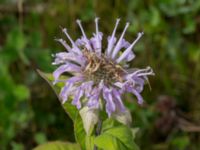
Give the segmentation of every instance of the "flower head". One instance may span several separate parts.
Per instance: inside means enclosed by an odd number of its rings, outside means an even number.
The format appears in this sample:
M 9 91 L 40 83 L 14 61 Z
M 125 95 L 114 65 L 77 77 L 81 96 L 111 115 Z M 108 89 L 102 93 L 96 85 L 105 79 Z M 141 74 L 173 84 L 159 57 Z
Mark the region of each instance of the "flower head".
M 126 23 L 125 28 L 118 40 L 115 35 L 120 19 L 117 19 L 114 29 L 111 36 L 108 36 L 107 41 L 108 43 L 105 49 L 102 46 L 102 42 L 103 34 L 99 30 L 98 23 L 99 19 L 97 17 L 95 20 L 96 31 L 93 35 L 93 37 L 89 39 L 86 35 L 84 31 L 80 20 L 77 20 L 77 23 L 82 33 L 82 37 L 73 42 L 72 38 L 69 35 L 66 28 L 63 28 L 62 31 L 65 34 L 69 41 L 71 46 L 68 45 L 65 40 L 61 39 L 55 39 L 59 42 L 66 48 L 66 52 L 61 52 L 54 55 L 55 57 L 54 65 L 60 65 L 53 73 L 54 79 L 55 79 L 54 83 L 60 82 L 64 82 L 65 86 L 61 89 L 60 96 L 64 104 L 70 95 L 73 97 L 72 104 L 76 106 L 79 110 L 83 106 L 87 106 L 91 108 L 100 108 L 100 100 L 105 101 L 105 110 L 110 117 L 113 112 L 123 112 L 126 110 L 121 98 L 122 94 L 129 92 L 134 94 L 137 97 L 139 105 L 143 103 L 143 99 L 140 94 L 142 90 L 148 75 L 154 75 L 153 70 L 149 67 L 142 69 L 133 69 L 129 68 L 127 63 L 134 59 L 135 56 L 133 52 L 133 48 L 137 42 L 142 36 L 143 32 L 138 33 L 136 38 L 131 44 L 123 38 L 130 23 Z M 66 72 L 71 74 L 71 78 L 64 80 L 59 79 L 60 75 Z M 85 98 L 83 102 L 82 98 Z

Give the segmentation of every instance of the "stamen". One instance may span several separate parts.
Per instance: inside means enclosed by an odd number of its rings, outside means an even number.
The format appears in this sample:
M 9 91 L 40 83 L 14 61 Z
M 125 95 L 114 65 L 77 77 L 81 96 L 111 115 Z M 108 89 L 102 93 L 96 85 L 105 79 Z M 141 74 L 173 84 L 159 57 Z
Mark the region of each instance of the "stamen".
M 71 48 L 70 47 L 66 42 L 66 41 L 60 38 L 60 39 L 55 38 L 54 40 L 60 43 L 70 52 L 71 52 Z
M 137 76 L 144 76 L 151 75 L 155 75 L 155 74 L 152 69 L 150 70 L 148 71 L 150 72 L 146 72 L 138 74 Z
M 118 26 L 120 19 L 117 19 L 116 22 L 112 35 L 110 40 L 109 41 L 107 51 L 107 56 L 110 56 L 111 51 L 114 45 L 113 41 L 114 43 L 114 39 L 116 31 L 116 30 Z
M 84 38 L 85 38 L 86 42 L 85 41 L 85 45 L 87 45 L 89 50 L 93 50 L 92 49 L 90 45 L 89 41 L 85 33 L 80 20 L 76 20 L 76 21 L 80 28 Z
M 127 58 L 126 57 L 130 52 L 139 39 L 141 38 L 144 33 L 143 32 L 139 32 L 141 33 L 138 33 L 138 35 L 135 41 L 128 47 L 116 61 L 118 63 L 120 63 L 123 59 Z
M 112 55 L 113 60 L 114 59 L 118 52 L 119 52 L 121 43 L 125 33 L 129 25 L 129 23 L 126 23 L 126 25 L 121 36 L 120 37 L 120 38 L 117 43 L 114 49 Z
M 76 20 L 76 21 L 79 26 L 84 37 L 87 39 L 86 35 L 83 28 L 80 20 Z
M 132 76 L 136 75 L 137 74 L 143 72 L 145 72 L 151 69 L 151 67 L 149 66 L 144 69 L 140 69 L 130 74 Z
M 81 54 L 81 51 L 80 50 L 76 45 L 72 39 L 69 35 L 66 28 L 63 28 L 62 31 L 67 37 L 70 41 L 72 45 L 75 49 L 74 49 L 77 53 Z
M 96 35 L 99 35 L 98 26 L 98 22 L 99 18 L 95 18 L 95 22 L 96 30 Z
M 97 41 L 98 49 L 98 53 L 102 54 L 101 53 L 101 43 L 100 39 L 99 35 L 100 37 L 99 33 L 98 24 L 99 18 L 95 18 L 95 23 L 96 31 Z
M 128 78 L 131 78 L 135 75 L 139 76 L 137 77 L 142 76 L 151 75 L 155 75 L 151 67 L 148 66 L 148 67 L 144 69 L 140 69 L 136 71 L 131 74 L 128 75 Z

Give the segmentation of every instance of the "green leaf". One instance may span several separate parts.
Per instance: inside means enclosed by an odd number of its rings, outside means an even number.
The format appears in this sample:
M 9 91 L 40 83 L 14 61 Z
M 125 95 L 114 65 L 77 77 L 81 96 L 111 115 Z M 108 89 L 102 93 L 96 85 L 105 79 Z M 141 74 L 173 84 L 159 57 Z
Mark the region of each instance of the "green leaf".
M 139 150 L 138 146 L 135 144 L 134 139 L 132 132 L 132 130 L 128 127 L 110 118 L 103 122 L 102 133 L 94 139 L 94 144 L 101 148 L 105 150 Z
M 81 150 L 81 149 L 78 144 L 68 142 L 64 142 L 56 141 L 54 142 L 49 142 L 45 144 L 43 144 L 33 149 L 34 150 Z
M 74 129 L 76 141 L 79 143 L 82 149 L 83 150 L 85 149 L 85 141 L 86 133 L 84 129 L 82 120 L 79 114 L 79 112 L 77 108 L 73 105 L 72 106 L 71 101 L 69 98 L 68 101 L 63 104 L 62 105 L 62 106 L 66 112 L 70 117 L 74 123 Z M 59 99 L 59 93 L 61 89 L 64 85 L 65 84 L 61 83 L 55 85 L 51 84 L 53 83 L 53 78 L 52 74 L 41 72 L 43 71 L 37 70 L 41 77 L 47 81 L 54 91 Z M 65 78 L 66 80 L 66 76 L 62 76 L 61 78 Z
M 104 122 L 103 120 L 102 131 L 103 132 L 107 130 L 113 128 L 111 127 L 119 126 L 122 124 L 117 121 L 111 118 L 106 119 Z
M 53 75 L 49 73 L 45 73 L 41 71 L 38 69 L 37 70 L 38 74 L 46 81 L 47 81 L 47 83 L 51 86 L 58 98 L 60 100 L 59 96 L 59 92 L 60 92 L 62 86 L 64 86 L 64 83 L 59 83 L 55 85 L 53 85 L 53 81 L 54 81 Z M 68 77 L 65 76 L 64 78 L 63 76 L 61 77 L 66 79 Z
M 82 149 L 83 150 L 87 149 L 85 148 L 86 140 L 85 142 L 86 133 L 84 129 L 82 120 L 79 114 L 77 112 L 76 120 L 75 118 L 74 125 L 74 129 L 76 141 L 79 143 Z
M 53 84 L 54 79 L 52 74 L 48 73 L 45 73 L 39 70 L 37 70 L 37 71 L 41 77 L 47 81 L 47 82 L 52 88 L 60 101 L 61 101 L 60 96 L 59 98 L 59 93 L 61 89 L 64 85 L 64 83 L 58 83 L 54 85 Z M 75 121 L 78 111 L 76 107 L 69 102 L 71 100 L 69 99 L 68 101 L 63 104 L 62 105 L 62 106 L 66 112 L 73 121 Z M 67 79 L 67 77 L 65 76 L 61 76 L 62 79 Z
M 99 146 L 98 147 L 103 149 L 104 150 L 125 150 L 125 146 L 120 142 L 118 142 L 116 138 L 111 136 L 107 134 L 101 134 L 100 136 L 96 137 L 94 141 L 95 145 Z
M 68 102 L 66 102 L 62 105 L 64 109 L 69 116 L 72 120 L 74 122 L 76 119 L 78 112 L 77 108 L 75 106 Z
M 82 120 L 76 107 L 74 106 L 70 103 L 66 102 L 63 106 L 64 109 L 68 114 L 73 121 L 74 123 L 74 131 L 76 140 L 80 145 L 82 149 L 83 150 L 85 149 L 85 141 L 86 133 L 84 129 Z
M 106 131 L 105 134 L 107 134 L 114 137 L 120 141 L 129 149 L 135 150 L 134 149 L 134 145 L 132 144 L 133 142 L 133 138 L 131 130 L 126 126 L 120 126 L 118 127 L 112 128 Z

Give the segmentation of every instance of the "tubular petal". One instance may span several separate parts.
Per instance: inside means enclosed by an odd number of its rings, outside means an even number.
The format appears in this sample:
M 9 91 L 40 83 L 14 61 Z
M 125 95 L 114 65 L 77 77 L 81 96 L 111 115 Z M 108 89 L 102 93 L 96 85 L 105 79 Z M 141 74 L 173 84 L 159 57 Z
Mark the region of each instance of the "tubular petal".
M 68 64 L 61 65 L 61 66 L 56 69 L 53 73 L 53 74 L 55 81 L 57 81 L 61 74 L 65 72 L 80 72 L 81 68 L 76 65 L 68 63 Z

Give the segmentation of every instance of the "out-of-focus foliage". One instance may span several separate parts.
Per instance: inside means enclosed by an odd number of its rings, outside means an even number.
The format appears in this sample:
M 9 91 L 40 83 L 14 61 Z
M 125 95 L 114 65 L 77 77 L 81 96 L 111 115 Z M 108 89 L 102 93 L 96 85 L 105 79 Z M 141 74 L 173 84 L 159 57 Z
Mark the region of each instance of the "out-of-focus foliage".
M 52 72 L 53 68 L 51 55 L 52 53 L 64 50 L 61 46 L 54 41 L 54 37 L 62 37 L 59 26 L 67 27 L 74 40 L 81 33 L 74 21 L 78 18 L 83 20 L 83 24 L 88 35 L 91 35 L 94 30 L 94 17 L 97 16 L 101 18 L 100 23 L 100 30 L 108 35 L 111 34 L 116 18 L 120 17 L 122 20 L 118 32 L 119 36 L 126 21 L 130 21 L 131 25 L 126 38 L 130 41 L 133 40 L 138 32 L 143 30 L 145 34 L 143 38 L 137 45 L 134 50 L 137 56 L 131 66 L 142 67 L 149 65 L 154 69 L 156 76 L 150 79 L 152 89 L 151 92 L 147 85 L 143 94 L 147 103 L 142 107 L 137 105 L 132 95 L 125 96 L 126 103 L 132 112 L 133 120 L 133 126 L 140 127 L 136 139 L 142 150 L 186 150 L 184 149 L 197 150 L 200 146 L 200 55 L 200 1 L 196 0 L 117 0 L 87 0 L 56 0 L 52 1 L 46 0 L 1 0 L 0 5 L 0 117 L 0 149 L 10 149 L 19 150 L 32 148 L 47 141 L 56 140 L 63 140 L 74 141 L 71 121 L 62 109 L 52 90 L 37 74 L 35 70 L 38 68 L 46 72 Z
M 40 145 L 37 147 L 32 150 L 80 150 L 80 148 L 78 144 L 75 144 L 67 142 L 61 142 L 57 141 L 55 142 L 49 142 L 45 144 Z

